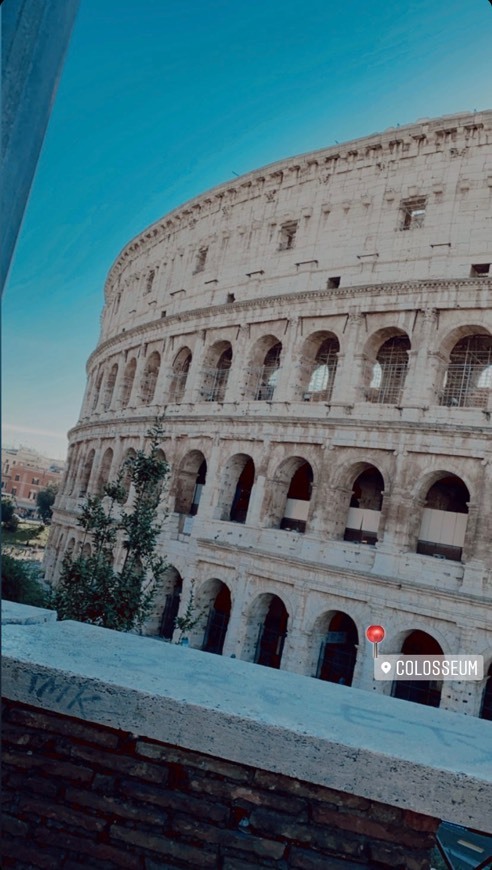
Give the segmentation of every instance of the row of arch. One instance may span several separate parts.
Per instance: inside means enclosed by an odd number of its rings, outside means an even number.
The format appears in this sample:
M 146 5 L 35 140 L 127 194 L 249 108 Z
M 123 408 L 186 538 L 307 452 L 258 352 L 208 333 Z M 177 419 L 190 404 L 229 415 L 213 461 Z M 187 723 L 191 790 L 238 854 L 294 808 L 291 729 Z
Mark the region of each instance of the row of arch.
M 457 561 L 462 559 L 471 496 L 468 488 L 460 477 L 450 472 L 440 471 L 427 476 L 416 489 L 411 546 L 417 553 Z M 279 463 L 264 499 L 261 522 L 263 526 L 303 534 L 308 531 L 313 512 L 313 496 L 318 480 L 312 464 L 301 456 L 292 456 Z M 383 511 L 386 485 L 381 471 L 372 463 L 357 463 L 346 471 L 344 481 L 338 482 L 337 489 L 342 489 L 345 523 L 338 531 L 346 541 L 374 546 L 381 538 L 385 521 Z M 217 520 L 242 524 L 247 523 L 258 473 L 253 458 L 244 452 L 229 457 L 222 466 L 218 499 L 213 510 Z M 177 467 L 170 488 L 175 500 L 169 507 L 176 513 L 191 517 L 198 513 L 208 473 L 207 461 L 201 450 L 193 450 L 186 454 Z M 107 446 L 95 468 L 95 448 L 90 449 L 87 456 L 75 457 L 66 485 L 67 494 L 86 495 L 89 490 L 100 494 L 113 475 L 114 450 Z M 122 482 L 129 495 L 130 478 L 128 470 Z M 132 447 L 125 454 L 124 460 L 136 454 Z M 159 450 L 159 458 L 165 461 L 165 454 Z
M 441 355 L 439 381 L 436 391 L 436 402 L 444 406 L 486 408 L 492 384 L 492 336 L 481 327 L 460 328 L 457 341 L 445 340 Z M 362 352 L 365 362 L 361 398 L 368 402 L 397 405 L 402 402 L 412 346 L 408 335 L 397 327 L 381 329 L 368 339 Z M 320 331 L 312 334 L 304 341 L 296 370 L 293 400 L 331 402 L 340 356 L 340 341 L 333 332 Z M 89 412 L 106 411 L 116 404 L 119 409 L 126 409 L 136 388 L 136 400 L 145 405 L 153 404 L 161 365 L 161 354 L 155 349 L 146 360 L 138 389 L 134 385 L 137 369 L 137 359 L 133 355 L 122 371 L 118 397 L 114 396 L 120 365 L 115 361 L 106 373 L 103 365 L 98 371 L 89 401 Z M 284 349 L 281 341 L 275 335 L 266 335 L 257 341 L 244 364 L 244 358 L 240 358 L 241 384 L 238 395 L 228 398 L 267 401 L 274 400 Z M 206 348 L 196 395 L 196 401 L 224 402 L 228 394 L 228 382 L 234 359 L 234 351 L 230 341 L 219 341 Z M 169 374 L 169 386 L 158 402 L 180 403 L 184 397 L 193 356 L 190 347 L 184 346 L 174 355 Z
M 310 675 L 321 680 L 351 686 L 359 651 L 359 632 L 353 619 L 346 612 L 329 610 L 319 615 L 312 628 L 311 635 Z M 242 657 L 261 665 L 279 669 L 289 628 L 289 613 L 281 597 L 271 593 L 260 593 L 253 601 L 246 617 L 247 627 Z M 191 639 L 194 646 L 211 653 L 222 654 L 229 626 L 232 606 L 231 592 L 227 584 L 217 579 L 212 579 L 202 584 L 196 602 L 204 614 Z M 392 696 L 433 707 L 440 707 L 442 682 L 432 680 L 404 681 L 394 680 L 392 687 Z M 168 641 L 175 637 L 175 620 L 178 613 L 182 592 L 182 577 L 175 571 L 174 586 L 168 594 L 160 619 L 159 635 Z M 443 655 L 443 650 L 436 639 L 422 630 L 407 631 L 398 651 L 405 655 Z M 482 718 L 492 720 L 492 667 L 491 663 L 481 701 L 480 714 Z
M 455 474 L 439 472 L 422 484 L 423 505 L 416 543 L 416 553 L 461 561 L 466 532 L 470 495 L 467 485 Z M 274 481 L 268 496 L 268 506 L 265 525 L 303 534 L 308 530 L 315 479 L 312 465 L 301 457 L 290 457 L 279 465 L 274 475 Z M 370 545 L 376 544 L 380 535 L 385 484 L 381 471 L 367 462 L 361 471 L 354 471 L 347 493 L 346 517 L 343 535 L 345 540 Z M 223 468 L 218 510 L 220 520 L 246 524 L 256 478 L 256 469 L 252 457 L 245 454 L 235 454 L 226 461 Z M 207 463 L 201 451 L 191 451 L 181 462 L 177 475 L 176 497 L 174 507 L 177 513 L 193 516 L 197 513 L 207 477 Z

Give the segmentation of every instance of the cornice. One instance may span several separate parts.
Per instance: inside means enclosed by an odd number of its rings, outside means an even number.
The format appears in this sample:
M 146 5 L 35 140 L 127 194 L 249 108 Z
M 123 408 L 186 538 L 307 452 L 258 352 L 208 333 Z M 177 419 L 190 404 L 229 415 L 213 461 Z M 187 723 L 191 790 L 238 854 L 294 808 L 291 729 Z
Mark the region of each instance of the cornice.
M 205 549 L 220 550 L 237 553 L 244 551 L 245 555 L 266 559 L 271 563 L 277 563 L 282 571 L 288 565 L 295 569 L 301 564 L 306 570 L 321 571 L 332 574 L 342 575 L 348 579 L 358 582 L 363 578 L 366 582 L 374 583 L 378 588 L 383 587 L 404 592 L 414 591 L 424 595 L 428 595 L 435 599 L 436 595 L 435 586 L 422 584 L 417 581 L 409 581 L 403 578 L 377 574 L 363 568 L 359 571 L 345 566 L 331 565 L 297 557 L 291 553 L 270 551 L 255 547 L 254 550 L 237 542 L 230 544 L 225 541 L 213 540 L 203 537 L 198 537 L 196 543 Z M 463 591 L 455 591 L 439 587 L 439 602 L 448 601 L 454 606 L 463 604 Z M 466 592 L 466 601 L 483 607 L 485 597 Z M 343 595 L 348 598 L 360 598 L 360 594 L 350 595 L 349 590 L 354 587 L 349 584 L 339 584 L 339 588 L 343 588 Z M 430 614 L 426 610 L 426 615 L 433 615 L 442 619 L 444 612 L 436 610 L 436 614 Z M 370 594 L 371 603 L 375 604 L 374 594 Z M 456 615 L 456 611 L 451 611 L 445 616 Z M 381 600 L 381 605 L 388 603 Z M 401 558 L 408 554 L 402 553 Z
M 219 317 L 224 318 L 225 311 L 233 316 L 251 309 L 264 310 L 284 302 L 291 304 L 318 300 L 355 298 L 358 302 L 360 297 L 400 296 L 405 293 L 446 290 L 450 289 L 461 290 L 468 288 L 479 290 L 492 290 L 492 279 L 488 276 L 483 278 L 437 279 L 357 285 L 335 288 L 320 288 L 313 290 L 279 294 L 228 303 L 227 308 L 222 304 L 205 306 L 170 315 L 163 319 L 154 319 L 113 336 L 98 344 L 87 360 L 86 371 L 88 372 L 95 361 L 110 349 L 146 333 L 150 330 L 165 326 L 167 331 L 175 325 L 187 323 L 196 319 L 209 320 Z M 411 305 L 412 311 L 419 306 Z M 442 304 L 441 308 L 446 309 L 448 306 Z M 306 317 L 316 315 L 306 313 Z M 197 330 L 204 327 L 197 325 Z
M 489 140 L 492 126 L 492 110 L 477 113 L 463 113 L 432 119 L 423 119 L 417 122 L 370 135 L 274 162 L 219 185 L 177 207 L 142 231 L 125 245 L 110 269 L 104 288 L 105 300 L 109 298 L 112 285 L 135 253 L 143 251 L 176 230 L 196 223 L 197 218 L 230 207 L 237 199 L 238 194 L 244 199 L 264 195 L 273 200 L 279 187 L 293 178 L 298 182 L 314 180 L 324 184 L 333 175 L 373 163 L 381 168 L 381 159 L 395 160 L 428 153 L 429 147 L 440 153 L 450 145 L 456 152 L 458 143 L 466 148 L 480 145 Z
M 252 423 L 263 425 L 301 426 L 305 431 L 306 426 L 317 427 L 322 426 L 327 429 L 343 428 L 360 430 L 367 427 L 368 431 L 415 433 L 415 431 L 439 434 L 459 435 L 460 439 L 467 436 L 484 437 L 488 445 L 491 431 L 485 427 L 472 426 L 454 421 L 450 423 L 427 423 L 423 421 L 416 422 L 401 420 L 363 420 L 359 417 L 315 418 L 308 419 L 304 416 L 282 415 L 263 415 L 245 416 L 240 402 L 236 414 L 228 414 L 218 417 L 217 413 L 203 414 L 188 414 L 164 418 L 164 424 L 171 429 L 176 424 L 180 430 L 186 425 L 197 425 L 210 437 L 210 428 L 202 429 L 202 423 L 209 427 L 212 420 L 215 424 L 219 420 L 222 428 L 225 424 L 233 424 L 249 430 Z M 116 423 L 140 427 L 152 425 L 156 418 L 155 413 L 143 416 L 115 416 L 111 420 L 91 421 L 76 424 L 67 434 L 70 441 L 84 433 L 89 433 L 89 437 L 121 437 L 121 426 L 117 427 L 118 436 L 115 436 Z M 291 411 L 294 403 L 289 403 Z

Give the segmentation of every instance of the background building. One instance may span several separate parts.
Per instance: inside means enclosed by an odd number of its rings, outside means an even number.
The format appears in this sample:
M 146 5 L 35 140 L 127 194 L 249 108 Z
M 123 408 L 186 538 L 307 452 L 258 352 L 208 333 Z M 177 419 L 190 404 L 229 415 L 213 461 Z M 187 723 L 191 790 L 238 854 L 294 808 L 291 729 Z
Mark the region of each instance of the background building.
M 19 514 L 23 516 L 34 515 L 37 511 L 36 503 L 38 492 L 45 489 L 49 486 L 59 486 L 63 475 L 64 462 L 46 457 L 29 448 L 22 447 L 18 448 L 2 448 L 2 474 L 1 489 L 3 494 L 12 496 L 15 500 Z
M 386 626 L 385 653 L 484 653 L 487 669 L 492 661 L 491 497 L 492 277 L 492 112 L 428 120 L 273 164 L 207 192 L 153 224 L 124 248 L 107 277 L 100 342 L 87 363 L 88 381 L 80 418 L 70 435 L 68 468 L 54 514 L 46 571 L 56 577 L 65 551 L 80 546 L 76 515 L 87 493 L 99 491 L 129 453 L 143 446 L 148 425 L 165 410 L 166 436 L 161 447 L 172 467 L 162 547 L 172 565 L 149 632 L 171 638 L 174 613 L 185 606 L 194 579 L 198 603 L 209 615 L 190 637 L 193 645 L 262 664 L 490 718 L 490 696 L 482 683 L 374 684 L 364 628 L 375 621 Z

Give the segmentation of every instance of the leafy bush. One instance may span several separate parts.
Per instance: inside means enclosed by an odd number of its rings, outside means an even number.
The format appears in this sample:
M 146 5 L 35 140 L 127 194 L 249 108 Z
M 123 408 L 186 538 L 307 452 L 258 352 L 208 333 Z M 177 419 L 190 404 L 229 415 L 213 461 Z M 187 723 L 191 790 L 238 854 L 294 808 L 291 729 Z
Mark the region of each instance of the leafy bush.
M 2 596 L 5 600 L 41 607 L 49 605 L 47 593 L 33 574 L 32 567 L 7 553 L 2 553 L 1 562 Z
M 63 561 L 60 579 L 54 595 L 54 605 L 60 619 L 72 619 L 123 631 L 141 627 L 150 614 L 155 596 L 167 566 L 163 559 L 156 554 L 156 545 L 161 526 L 155 522 L 156 515 L 169 467 L 158 455 L 159 442 L 162 438 L 161 422 L 157 421 L 156 425 L 149 431 L 150 449 L 147 454 L 143 449 L 125 462 L 115 482 L 105 485 L 103 495 L 89 496 L 83 509 L 79 522 L 85 532 L 84 543 L 87 538 L 92 542 L 92 556 L 66 554 Z M 129 476 L 135 493 L 131 509 L 121 511 L 119 517 L 115 513 L 116 506 L 126 503 L 127 493 L 122 481 Z M 124 562 L 120 571 L 114 570 L 114 552 L 121 539 L 125 554 Z

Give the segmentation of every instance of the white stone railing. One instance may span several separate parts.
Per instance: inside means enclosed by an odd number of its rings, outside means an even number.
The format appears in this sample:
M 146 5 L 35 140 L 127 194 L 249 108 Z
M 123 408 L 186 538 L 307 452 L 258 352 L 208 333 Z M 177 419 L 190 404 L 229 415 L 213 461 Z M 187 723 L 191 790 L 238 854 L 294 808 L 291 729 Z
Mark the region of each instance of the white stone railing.
M 492 728 L 490 722 L 305 677 L 158 641 L 68 621 L 32 623 L 32 609 L 8 604 L 3 632 L 3 693 L 6 698 L 203 753 L 282 774 L 492 833 L 492 767 L 491 762 Z

